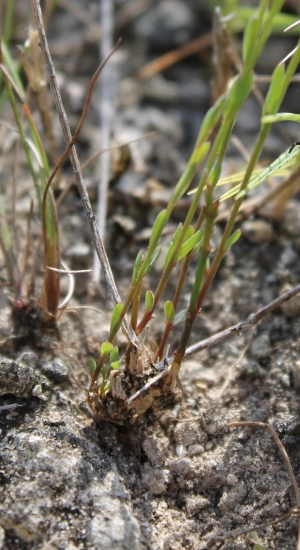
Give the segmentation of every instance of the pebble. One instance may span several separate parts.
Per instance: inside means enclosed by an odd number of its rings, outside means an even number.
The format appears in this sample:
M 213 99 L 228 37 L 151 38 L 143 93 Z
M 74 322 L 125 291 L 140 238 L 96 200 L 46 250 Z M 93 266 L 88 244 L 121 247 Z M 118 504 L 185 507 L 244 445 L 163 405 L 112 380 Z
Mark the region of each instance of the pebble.
M 86 243 L 76 243 L 75 245 L 70 247 L 67 251 L 66 255 L 67 257 L 78 258 L 82 259 L 83 258 L 89 257 L 91 253 L 91 247 Z
M 226 513 L 231 510 L 233 510 L 237 507 L 239 507 L 239 505 L 247 495 L 247 489 L 245 484 L 243 481 L 238 484 L 232 489 L 227 492 L 224 492 L 221 498 L 219 503 L 219 507 L 222 513 Z
M 62 418 L 60 414 L 58 412 L 54 411 L 50 412 L 47 418 L 47 423 L 55 425 L 56 424 L 58 424 L 62 422 Z
M 285 232 L 289 235 L 293 237 L 299 237 L 300 231 L 300 203 L 292 200 L 287 203 L 282 222 L 282 227 Z
M 176 446 L 176 452 L 177 456 L 182 457 L 187 455 L 187 451 L 185 446 L 184 448 L 184 445 L 180 445 L 182 444 Z
M 234 474 L 228 474 L 227 478 L 226 480 L 228 485 L 230 486 L 234 486 L 238 483 L 238 479 L 236 475 Z
M 265 359 L 269 357 L 271 353 L 271 348 L 270 339 L 268 334 L 263 334 L 253 339 L 251 346 L 251 353 L 254 359 L 258 360 Z
M 0 528 L 0 550 L 2 550 L 3 547 L 4 549 L 5 535 L 5 531 L 3 527 L 1 525 Z
M 287 246 L 283 251 L 280 257 L 280 260 L 284 267 L 289 267 L 295 265 L 298 259 L 298 255 L 296 251 L 290 246 Z
M 45 389 L 50 386 L 47 379 L 37 374 L 35 370 L 21 362 L 20 363 L 4 358 L 0 360 L 0 395 L 11 394 L 20 397 L 26 397 L 24 398 L 32 397 L 32 391 L 37 385 L 41 385 Z
M 56 383 L 60 383 L 65 382 L 70 380 L 69 375 L 69 369 L 62 361 L 57 359 L 52 360 L 42 365 L 41 369 L 44 375 L 51 380 Z
M 210 506 L 210 502 L 207 498 L 200 496 L 195 496 L 191 497 L 187 497 L 186 502 L 186 510 L 188 515 L 194 515 L 196 514 L 200 511 Z
M 287 413 L 289 412 L 289 408 L 287 403 L 283 401 L 278 401 L 277 403 L 276 401 L 275 408 L 276 412 Z
M 161 469 L 157 469 L 151 468 L 150 470 L 146 469 L 142 477 L 142 481 L 153 495 L 159 495 L 165 493 L 167 489 L 167 484 L 169 480 L 169 472 L 165 470 Z
M 242 225 L 242 232 L 249 242 L 256 244 L 268 243 L 273 240 L 275 236 L 272 225 L 264 220 L 257 219 L 255 220 L 249 220 L 245 221 Z
M 196 443 L 199 437 L 199 426 L 195 423 L 191 423 L 186 422 L 178 424 L 174 431 L 174 437 L 176 441 L 179 445 L 185 446 L 189 446 Z
M 200 455 L 204 453 L 204 448 L 203 446 L 199 444 L 194 444 L 196 445 L 191 445 L 188 450 L 188 456 L 193 457 L 191 456 Z
M 32 390 L 32 395 L 38 397 L 40 397 L 41 396 L 43 392 L 42 391 L 42 386 L 39 384 L 37 384 Z
M 289 388 L 290 386 L 290 378 L 289 374 L 281 374 L 279 378 L 280 380 L 280 381 L 284 387 Z
M 29 364 L 31 368 L 35 369 L 38 363 L 38 356 L 35 352 L 29 351 L 24 351 L 18 357 L 16 361 L 26 363 L 28 366 Z
M 169 442 L 167 438 L 158 438 L 150 436 L 141 444 L 147 456 L 150 463 L 155 466 L 162 466 L 165 460 L 166 452 Z
M 245 358 L 239 366 L 239 370 L 242 376 L 243 375 L 253 377 L 264 378 L 266 375 L 266 370 L 261 367 L 257 361 L 253 359 L 249 359 Z
M 189 459 L 185 458 L 178 458 L 180 459 L 176 459 L 171 462 L 169 468 L 170 468 L 170 472 L 174 475 L 179 475 L 180 477 L 184 477 L 188 475 L 191 471 L 191 463 Z

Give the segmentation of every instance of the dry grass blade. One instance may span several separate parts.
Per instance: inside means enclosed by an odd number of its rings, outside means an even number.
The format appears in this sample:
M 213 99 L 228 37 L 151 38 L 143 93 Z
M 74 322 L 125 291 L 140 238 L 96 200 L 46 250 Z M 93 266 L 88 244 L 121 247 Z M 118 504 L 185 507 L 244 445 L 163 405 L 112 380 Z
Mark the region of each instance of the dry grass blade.
M 138 73 L 138 77 L 144 80 L 148 79 L 178 62 L 184 58 L 199 52 L 204 49 L 212 45 L 213 41 L 212 33 L 207 33 L 198 38 L 194 40 L 188 44 L 176 49 L 171 51 L 164 55 L 158 58 L 144 66 Z

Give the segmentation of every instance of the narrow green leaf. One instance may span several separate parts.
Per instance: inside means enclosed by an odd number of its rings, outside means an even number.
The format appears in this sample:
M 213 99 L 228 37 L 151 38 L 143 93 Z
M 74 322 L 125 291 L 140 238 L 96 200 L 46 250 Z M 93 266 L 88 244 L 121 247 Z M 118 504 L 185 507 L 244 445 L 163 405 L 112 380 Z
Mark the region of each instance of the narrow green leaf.
M 136 283 L 137 279 L 138 279 L 139 273 L 143 260 L 143 255 L 142 251 L 140 251 L 137 256 L 135 262 L 133 270 L 132 281 L 133 284 Z
M 111 343 L 112 342 L 106 341 L 102 343 L 100 349 L 102 357 L 103 355 L 107 355 L 111 352 L 113 348 L 113 344 Z
M 211 144 L 208 142 L 204 142 L 204 143 L 200 145 L 196 145 L 189 162 L 191 164 L 200 164 L 209 151 Z
M 152 291 L 151 290 L 147 290 L 145 296 L 145 311 L 149 312 L 149 314 L 152 310 L 154 303 L 154 296 Z
M 182 231 L 182 224 L 180 223 L 174 234 L 173 238 L 171 242 L 168 250 L 166 256 L 164 264 L 164 269 L 166 269 L 167 265 L 168 265 L 173 254 L 176 246 L 177 244 Z
M 197 142 L 203 142 L 209 135 L 213 130 L 215 126 L 220 120 L 224 110 L 226 102 L 226 96 L 220 96 L 213 106 L 208 110 L 203 119 Z
M 123 308 L 123 304 L 122 303 L 118 303 L 114 308 L 112 315 L 110 326 L 110 332 L 113 332 L 115 328 L 119 321 L 120 317 L 122 313 Z
M 276 113 L 281 103 L 282 98 L 282 94 L 280 92 L 282 83 L 284 79 L 285 73 L 285 68 L 283 64 L 279 64 L 273 72 L 272 79 L 269 88 L 268 92 L 264 101 L 262 112 L 263 116 Z
M 149 247 L 153 246 L 154 241 L 159 238 L 167 220 L 166 213 L 166 209 L 164 209 L 158 214 L 154 223 L 149 243 Z
M 259 22 L 256 14 L 255 16 L 249 19 L 245 31 L 243 41 L 243 50 L 242 59 L 244 64 L 249 64 L 253 54 L 253 48 L 255 44 L 258 33 L 258 26 Z
M 117 361 L 118 360 L 119 350 L 117 346 L 113 347 L 113 348 L 110 353 L 110 362 L 112 365 L 112 363 Z
M 177 257 L 178 258 L 176 258 L 178 262 L 182 259 L 197 245 L 203 240 L 204 229 L 202 229 L 198 231 L 183 244 Z
M 169 300 L 170 301 L 165 302 L 164 307 L 164 311 L 166 319 L 167 322 L 171 324 L 173 323 L 175 316 L 175 312 L 173 303 Z
M 221 170 L 222 167 L 220 162 L 221 161 L 217 160 L 209 174 L 209 182 L 213 187 L 216 185 L 220 178 Z
M 91 373 L 92 375 L 95 371 L 96 369 L 96 362 L 93 358 L 89 358 L 87 362 Z
M 252 88 L 253 82 L 253 72 L 245 72 L 235 77 L 230 88 L 228 92 L 228 102 L 224 114 L 224 119 L 231 118 L 235 115 L 242 105 L 248 96 Z
M 226 242 L 224 246 L 224 250 L 228 250 L 231 247 L 237 242 L 241 235 L 241 231 L 242 230 L 238 229 L 237 230 L 233 232 Z
M 261 118 L 261 122 L 266 124 L 284 121 L 291 121 L 295 122 L 300 123 L 300 116 L 299 114 L 289 113 L 275 113 L 277 114 L 270 115 L 266 115 Z

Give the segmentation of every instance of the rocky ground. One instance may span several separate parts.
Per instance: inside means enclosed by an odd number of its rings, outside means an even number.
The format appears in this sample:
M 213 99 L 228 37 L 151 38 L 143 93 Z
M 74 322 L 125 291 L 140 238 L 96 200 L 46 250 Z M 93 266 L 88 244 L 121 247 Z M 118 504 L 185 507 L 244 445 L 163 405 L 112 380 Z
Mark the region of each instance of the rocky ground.
M 88 381 L 87 359 L 106 336 L 112 310 L 103 290 L 99 293 L 87 275 L 79 275 L 71 304 L 73 311 L 63 315 L 56 330 L 44 331 L 38 325 L 13 322 L 9 300 L 10 292 L 4 285 L 0 294 L 0 458 L 0 546 L 3 550 L 148 549 L 159 550 L 196 549 L 296 549 L 297 517 L 258 530 L 259 525 L 285 515 L 296 503 L 285 463 L 268 431 L 228 427 L 229 422 L 248 420 L 271 423 L 286 449 L 298 480 L 300 470 L 299 447 L 300 419 L 299 298 L 271 314 L 256 330 L 231 339 L 188 359 L 182 368 L 183 399 L 140 420 L 135 426 L 117 426 L 94 420 L 85 403 Z M 107 232 L 107 248 L 120 293 L 123 297 L 131 279 L 132 262 L 140 248 L 146 247 L 150 228 L 160 207 L 165 204 L 191 150 L 203 116 L 210 104 L 211 54 L 210 46 L 144 81 L 137 73 L 149 61 L 211 31 L 211 11 L 203 1 L 162 0 L 157 2 L 116 2 L 116 37 L 122 35 L 123 43 L 115 57 L 116 79 L 114 138 L 119 144 L 154 131 L 154 135 L 132 144 L 119 162 L 113 156 Z M 283 290 L 299 282 L 300 206 L 297 196 L 289 202 L 279 222 L 262 211 L 242 223 L 243 236 L 225 260 L 195 330 L 193 341 L 201 340 L 240 321 L 279 295 Z M 97 64 L 99 47 L 98 2 L 60 2 L 48 24 L 50 44 L 72 128 L 76 127 L 90 78 Z M 74 270 L 92 266 L 91 240 L 76 189 L 72 187 L 59 208 L 63 256 Z M 82 163 L 99 149 L 100 133 L 98 122 L 99 98 L 96 92 L 77 147 Z M 251 97 L 237 121 L 236 134 L 249 149 L 257 131 L 260 111 L 255 99 Z M 273 37 L 258 70 L 267 73 L 292 47 L 293 39 Z M 267 143 L 264 158 L 272 160 L 299 136 L 297 126 L 286 127 L 286 137 L 274 130 Z M 21 223 L 28 210 L 31 182 L 23 162 L 19 167 L 17 213 Z M 28 3 L 18 2 L 13 45 L 24 42 L 30 19 Z M 6 143 L 7 135 L 1 146 L 2 193 L 6 179 L 11 180 L 13 152 Z M 91 198 L 95 199 L 98 167 L 96 163 L 84 173 Z M 298 83 L 288 91 L 288 111 L 299 112 Z M 238 152 L 233 146 L 225 165 L 230 173 L 242 163 Z M 170 222 L 173 230 L 185 209 L 187 199 L 181 203 Z M 158 315 L 151 325 L 153 335 L 159 334 L 164 322 Z M 58 197 L 71 173 L 66 165 L 57 193 Z M 63 147 L 59 126 L 55 121 L 54 128 L 58 150 Z M 253 526 L 252 532 L 238 536 L 239 532 Z M 6 283 L 6 272 L 1 268 L 1 282 Z M 89 305 L 100 310 L 74 308 Z M 37 223 L 33 228 L 34 235 L 40 232 Z M 3 118 L 11 115 L 2 108 Z

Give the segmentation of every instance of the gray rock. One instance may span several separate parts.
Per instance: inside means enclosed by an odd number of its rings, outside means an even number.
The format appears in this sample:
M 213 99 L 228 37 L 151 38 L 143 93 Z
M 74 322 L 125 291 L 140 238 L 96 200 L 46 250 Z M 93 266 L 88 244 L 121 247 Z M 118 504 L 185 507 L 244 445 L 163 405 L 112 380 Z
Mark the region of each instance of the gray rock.
M 200 426 L 195 423 L 182 423 L 178 424 L 174 431 L 174 437 L 177 443 L 179 443 L 185 446 L 190 446 L 199 441 L 199 436 Z
M 189 459 L 187 458 L 179 458 L 181 459 L 176 459 L 171 462 L 170 465 L 170 472 L 173 474 L 181 476 L 179 477 L 184 477 L 188 475 L 191 471 L 191 463 Z
M 153 495 L 160 495 L 166 492 L 167 488 L 167 484 L 169 480 L 169 472 L 163 469 L 154 469 L 146 465 L 144 471 L 142 478 L 143 483 L 149 490 Z
M 227 492 L 225 491 L 220 499 L 219 506 L 222 513 L 226 513 L 229 510 L 233 510 L 240 505 L 241 502 L 243 501 L 247 494 L 246 484 L 242 481 L 236 486 L 232 489 Z
M 69 381 L 69 370 L 67 365 L 58 359 L 54 359 L 42 365 L 41 369 L 44 375 L 51 380 L 56 383 L 61 383 Z
M 29 366 L 9 359 L 4 358 L 0 360 L 0 395 L 12 394 L 19 397 L 27 398 L 32 396 L 32 392 L 36 386 L 41 386 L 42 391 L 49 388 L 50 385 L 46 378 L 38 374 Z
M 281 261 L 284 267 L 289 267 L 295 265 L 298 259 L 298 255 L 296 251 L 290 246 L 287 246 L 283 251 L 280 257 L 280 261 Z
M 292 200 L 287 203 L 284 213 L 284 216 L 282 222 L 283 230 L 289 235 L 293 237 L 298 237 L 300 233 L 300 206 L 298 202 Z
M 135 31 L 137 35 L 149 41 L 157 47 L 167 48 L 186 43 L 190 40 L 196 22 L 192 12 L 187 4 L 179 0 L 162 0 L 144 15 L 138 19 L 135 25 Z
M 143 442 L 143 447 L 151 464 L 158 466 L 162 466 L 165 460 L 166 453 L 169 441 L 166 437 L 161 439 L 151 436 Z
M 266 370 L 261 367 L 257 361 L 253 359 L 249 359 L 245 358 L 239 366 L 238 368 L 241 374 L 247 376 L 253 377 L 264 378 L 266 375 Z
M 27 544 L 33 550 L 40 550 L 55 539 L 55 548 L 102 550 L 110 549 L 125 550 L 137 550 L 141 548 L 141 542 L 139 525 L 131 510 L 129 495 L 111 457 L 105 454 L 91 439 L 91 428 L 87 438 L 84 428 L 80 426 L 73 411 L 64 410 L 64 423 L 53 425 L 47 423 L 49 411 L 40 407 L 31 423 L 29 431 L 26 425 L 10 429 L 0 445 L 0 454 L 2 478 L 0 510 L 0 524 L 6 532 L 5 548 L 12 548 L 12 539 L 23 546 Z M 94 439 L 98 438 L 95 432 Z
M 263 359 L 265 359 L 269 357 L 271 352 L 270 337 L 266 334 L 262 334 L 254 339 L 251 346 L 251 353 L 254 359 L 258 360 Z

